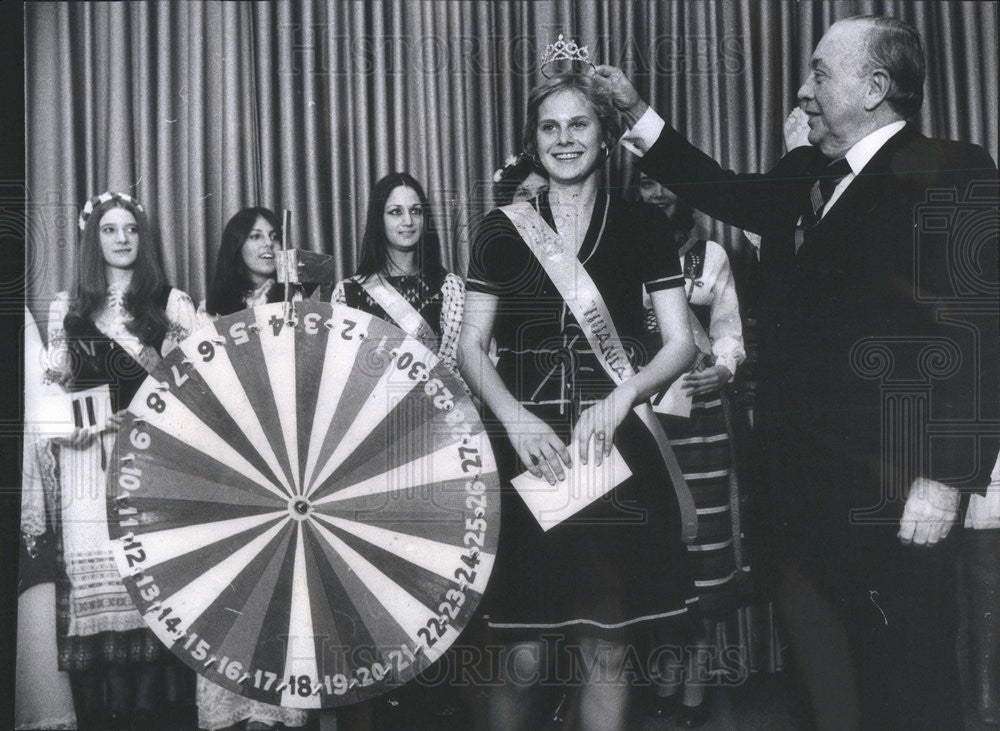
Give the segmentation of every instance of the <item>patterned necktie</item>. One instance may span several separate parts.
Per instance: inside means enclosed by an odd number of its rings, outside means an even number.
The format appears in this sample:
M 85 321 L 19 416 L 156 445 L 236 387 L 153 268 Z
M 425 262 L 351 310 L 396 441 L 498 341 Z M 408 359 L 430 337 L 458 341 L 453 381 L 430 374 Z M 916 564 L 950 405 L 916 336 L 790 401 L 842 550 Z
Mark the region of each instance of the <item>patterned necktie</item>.
M 852 172 L 849 164 L 845 158 L 840 158 L 829 163 L 824 169 L 812 187 L 810 193 L 808 209 L 803 213 L 802 220 L 796 230 L 795 243 L 796 253 L 804 240 L 804 232 L 815 227 L 819 223 L 824 209 L 837 186 L 846 176 Z

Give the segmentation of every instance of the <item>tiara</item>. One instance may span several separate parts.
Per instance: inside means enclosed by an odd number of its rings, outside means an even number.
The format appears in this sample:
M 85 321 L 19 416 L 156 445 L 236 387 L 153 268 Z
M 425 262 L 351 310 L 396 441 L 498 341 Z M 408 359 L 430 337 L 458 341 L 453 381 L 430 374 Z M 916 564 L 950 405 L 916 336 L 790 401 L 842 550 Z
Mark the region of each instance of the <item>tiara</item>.
M 547 66 L 563 61 L 584 63 L 593 67 L 594 65 L 591 61 L 588 46 L 579 46 L 574 39 L 565 40 L 563 34 L 559 34 L 557 40 L 553 43 L 548 44 L 541 58 L 540 67 L 543 74 L 547 78 L 552 78 L 546 71 Z
M 95 207 L 116 199 L 132 204 L 138 212 L 143 213 L 144 209 L 140 203 L 126 193 L 108 191 L 96 196 L 86 202 L 78 218 L 78 224 L 81 231 L 84 231 L 88 220 L 92 214 Z

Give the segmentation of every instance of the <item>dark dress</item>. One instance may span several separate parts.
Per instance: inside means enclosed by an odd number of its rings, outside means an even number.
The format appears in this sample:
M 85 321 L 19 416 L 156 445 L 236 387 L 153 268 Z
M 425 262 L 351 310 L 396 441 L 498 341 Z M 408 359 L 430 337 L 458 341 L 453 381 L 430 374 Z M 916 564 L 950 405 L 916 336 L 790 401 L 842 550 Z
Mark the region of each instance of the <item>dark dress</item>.
M 436 667 L 456 667 L 458 663 L 456 651 L 458 646 L 453 644 L 446 656 L 416 680 L 391 691 L 377 701 L 364 701 L 359 707 L 370 706 L 376 728 L 400 728 L 400 718 L 407 718 L 407 727 L 418 719 L 428 728 L 439 727 L 449 720 L 454 728 L 471 727 L 473 714 L 455 687 L 435 681 Z M 461 324 L 464 288 L 461 278 L 442 269 L 437 273 L 426 276 L 408 275 L 385 277 L 386 282 L 406 300 L 433 330 L 438 340 L 437 353 L 443 364 L 458 377 L 455 361 L 458 335 Z M 347 278 L 338 283 L 332 294 L 332 302 L 360 310 L 400 327 L 354 278 Z M 467 629 L 462 639 L 465 647 L 477 642 L 475 631 Z M 337 717 L 349 727 L 353 719 Z
M 500 545 L 485 602 L 491 628 L 515 633 L 565 627 L 607 634 L 647 621 L 686 616 L 694 594 L 680 537 L 680 520 L 675 495 L 653 438 L 633 411 L 615 433 L 614 442 L 633 474 L 626 481 L 561 524 L 544 533 L 509 481 L 525 470 L 499 421 L 491 414 L 484 414 L 502 481 Z M 503 211 L 488 214 L 472 248 L 467 286 L 471 290 L 499 297 L 494 332 L 500 357 L 496 367 L 506 387 L 520 402 L 549 425 L 566 443 L 580 412 L 613 391 L 615 384 L 607 375 L 563 299 Z M 600 196 L 578 257 L 602 294 L 633 365 L 641 368 L 648 356 L 641 344 L 643 325 L 642 284 L 655 291 L 684 284 L 676 249 L 662 244 L 672 239 L 669 223 L 656 207 Z M 532 202 L 553 229 L 552 215 L 545 193 Z
M 77 540 L 64 538 L 70 526 L 63 523 L 82 519 L 65 513 L 67 501 L 65 495 L 54 501 L 51 527 L 55 543 L 59 662 L 60 670 L 89 670 L 106 663 L 124 665 L 155 661 L 166 654 L 161 644 L 144 624 L 133 616 L 135 609 L 114 571 L 108 572 L 110 557 L 99 552 L 99 547 L 79 544 Z M 60 295 L 50 311 L 49 349 L 55 351 L 65 348 L 69 377 L 64 386 L 72 394 L 104 385 L 109 385 L 111 413 L 126 408 L 148 375 L 146 371 L 122 346 L 99 329 L 91 319 L 73 322 L 61 316 L 68 306 L 68 297 Z M 103 480 L 110 452 L 101 438 L 84 449 L 61 449 L 58 469 L 62 492 L 74 495 L 81 490 L 94 490 L 103 512 Z M 169 322 L 167 331 L 150 345 L 159 352 L 168 338 L 175 344 L 185 337 L 194 320 L 194 309 L 186 295 L 165 285 L 153 298 L 156 306 L 166 311 Z M 73 400 L 74 417 L 78 428 L 95 422 L 96 405 L 90 396 Z M 100 479 L 96 484 L 89 484 L 90 479 Z M 75 500 L 74 507 L 87 501 Z

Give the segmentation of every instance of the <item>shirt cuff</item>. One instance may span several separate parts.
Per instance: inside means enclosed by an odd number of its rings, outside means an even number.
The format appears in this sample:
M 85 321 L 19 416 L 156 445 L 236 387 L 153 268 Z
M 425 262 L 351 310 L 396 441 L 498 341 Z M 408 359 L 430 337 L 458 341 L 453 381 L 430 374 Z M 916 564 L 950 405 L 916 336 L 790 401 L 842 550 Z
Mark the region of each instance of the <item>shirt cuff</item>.
M 742 360 L 731 353 L 717 355 L 715 358 L 715 364 L 725 366 L 730 373 L 730 380 L 732 379 Z
M 636 124 L 622 136 L 620 143 L 627 149 L 638 157 L 642 157 L 653 145 L 659 137 L 665 126 L 665 122 L 650 106 Z
M 965 520 L 965 527 L 975 529 L 1000 529 L 1000 481 L 994 481 L 989 486 L 985 496 L 975 494 L 971 496 Z

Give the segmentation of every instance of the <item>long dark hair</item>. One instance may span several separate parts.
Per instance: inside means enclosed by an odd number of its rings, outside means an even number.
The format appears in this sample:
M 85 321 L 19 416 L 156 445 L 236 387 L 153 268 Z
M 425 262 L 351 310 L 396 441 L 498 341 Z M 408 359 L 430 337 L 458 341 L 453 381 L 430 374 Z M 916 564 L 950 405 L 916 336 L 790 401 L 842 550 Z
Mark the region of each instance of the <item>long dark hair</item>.
M 386 271 L 388 260 L 388 245 L 383 218 L 386 202 L 393 191 L 399 187 L 409 187 L 415 191 L 421 203 L 423 214 L 423 232 L 417 246 L 417 259 L 421 274 L 425 279 L 445 272 L 441 264 L 439 240 L 436 232 L 431 229 L 432 217 L 427 197 L 420 183 L 407 172 L 396 172 L 383 177 L 374 185 L 368 207 L 360 261 L 356 274 L 364 278 Z
M 675 196 L 673 215 L 668 217 L 673 229 L 676 242 L 681 245 L 696 232 L 695 208 L 684 198 L 671 191 Z M 642 201 L 640 189 L 643 179 L 647 178 L 658 184 L 656 180 L 641 173 L 632 188 L 633 200 L 638 202 Z
M 274 212 L 264 207 L 249 207 L 241 210 L 229 219 L 223 231 L 213 279 L 209 287 L 206 300 L 206 309 L 209 314 L 224 316 L 245 308 L 244 296 L 254 289 L 252 280 L 240 252 L 259 217 L 265 219 L 281 237 L 280 222 Z
M 144 212 L 132 199 L 112 195 L 110 199 L 97 204 L 86 221 L 81 239 L 79 264 L 73 294 L 73 301 L 64 320 L 65 330 L 71 337 L 82 330 L 85 320 L 93 321 L 94 315 L 102 309 L 105 303 L 108 286 L 105 270 L 105 262 L 100 241 L 100 223 L 106 213 L 114 208 L 125 209 L 135 218 L 138 230 L 138 248 L 132 276 L 124 297 L 124 305 L 131 318 L 125 325 L 128 331 L 146 345 L 155 346 L 161 341 L 169 325 L 165 312 L 157 303 L 159 294 L 167 284 L 159 257 L 159 249 Z

